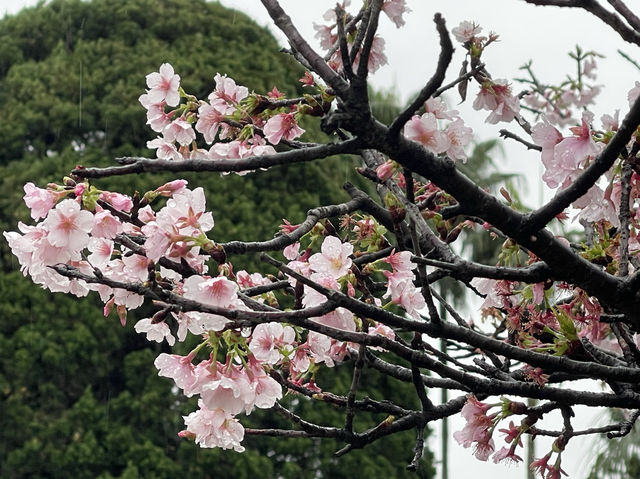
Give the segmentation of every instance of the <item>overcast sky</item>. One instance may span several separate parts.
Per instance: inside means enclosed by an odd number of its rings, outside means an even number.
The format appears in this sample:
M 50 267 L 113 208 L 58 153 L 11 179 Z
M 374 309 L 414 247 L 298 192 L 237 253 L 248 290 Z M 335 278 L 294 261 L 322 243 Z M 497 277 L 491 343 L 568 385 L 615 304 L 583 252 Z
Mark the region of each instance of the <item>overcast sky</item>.
M 604 113 L 612 113 L 619 108 L 624 116 L 627 108 L 626 94 L 639 76 L 638 71 L 619 56 L 615 49 L 620 48 L 640 61 L 640 51 L 621 41 L 617 35 L 589 14 L 578 10 L 530 6 L 519 0 L 454 0 L 442 1 L 408 0 L 412 13 L 406 16 L 406 26 L 399 30 L 384 18 L 380 30 L 385 39 L 389 65 L 381 68 L 371 79 L 376 88 L 395 91 L 404 101 L 422 87 L 433 71 L 438 53 L 438 41 L 432 19 L 436 10 L 442 13 L 450 30 L 464 20 L 474 20 L 485 28 L 483 32 L 496 31 L 502 41 L 491 46 L 483 57 L 494 78 L 511 78 L 522 75 L 518 68 L 531 58 L 538 77 L 544 82 L 555 82 L 563 79 L 569 63 L 567 54 L 578 44 L 585 50 L 594 50 L 607 57 L 599 61 L 598 80 L 605 88 L 594 111 L 597 119 Z M 474 460 L 469 452 L 451 441 L 450 452 L 450 478 L 467 477 L 472 470 L 474 479 L 524 478 L 524 469 L 483 463 Z M 527 202 L 531 207 L 538 203 L 540 185 L 534 178 L 540 176 L 539 154 L 527 152 L 516 144 L 506 143 L 506 159 L 501 163 L 503 170 L 524 173 L 528 182 Z M 322 23 L 322 13 L 335 4 L 335 0 L 282 0 L 281 4 L 294 20 L 300 31 L 314 44 L 312 22 Z M 563 455 L 563 467 L 573 477 L 585 477 L 592 451 L 589 440 L 576 437 L 569 445 L 568 452 Z M 482 122 L 487 114 L 474 112 L 468 103 L 456 107 L 480 139 L 494 138 L 505 124 L 487 125 Z M 270 25 L 269 18 L 258 0 L 221 0 L 222 4 L 244 11 L 262 25 Z M 14 13 L 24 6 L 32 6 L 38 2 L 30 0 L 0 0 L 0 13 Z M 459 46 L 447 80 L 454 79 L 463 57 L 463 50 Z M 590 413 L 577 423 L 576 428 L 592 426 L 596 415 Z M 548 452 L 548 444 L 538 439 L 537 456 Z M 439 443 L 432 440 L 431 448 L 439 457 Z M 458 419 L 450 428 L 453 432 L 463 426 Z M 497 449 L 502 446 L 502 438 L 496 438 Z M 282 35 L 272 29 L 281 40 Z M 457 99 L 450 97 L 450 101 L 456 103 Z

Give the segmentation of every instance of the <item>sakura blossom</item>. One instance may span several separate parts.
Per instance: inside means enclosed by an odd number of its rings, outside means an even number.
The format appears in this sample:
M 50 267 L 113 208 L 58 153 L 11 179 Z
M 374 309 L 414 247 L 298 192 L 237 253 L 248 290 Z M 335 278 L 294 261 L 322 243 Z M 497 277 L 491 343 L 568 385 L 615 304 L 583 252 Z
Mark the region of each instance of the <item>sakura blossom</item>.
M 163 101 L 170 106 L 177 106 L 180 99 L 179 89 L 180 81 L 180 76 L 175 73 L 173 68 L 169 63 L 165 63 L 160 66 L 159 72 L 154 72 L 147 75 L 146 78 L 147 85 L 150 89 L 147 93 L 150 102 L 156 104 Z
M 118 234 L 123 231 L 123 225 L 116 217 L 112 215 L 110 211 L 104 209 L 100 206 L 96 204 L 96 210 L 93 217 L 93 227 L 91 233 L 93 237 L 111 238 L 112 239 Z
M 184 417 L 185 424 L 187 429 L 179 434 L 184 437 L 193 437 L 196 443 L 202 447 L 209 448 L 218 447 L 222 449 L 232 449 L 238 452 L 244 452 L 244 447 L 240 444 L 244 437 L 244 429 L 240 423 L 233 416 L 226 413 L 220 409 L 208 410 L 200 399 L 198 411 L 192 413 Z
M 164 140 L 170 143 L 177 142 L 183 146 L 187 146 L 196 139 L 196 135 L 190 123 L 185 120 L 185 118 L 181 117 L 173 121 L 163 129 Z
M 472 141 L 473 135 L 472 129 L 464 125 L 464 121 L 461 119 L 456 119 L 447 126 L 445 133 L 449 140 L 450 146 L 444 151 L 451 160 L 460 160 L 466 163 L 467 157 L 464 148 Z
M 469 42 L 473 38 L 479 35 L 483 28 L 473 22 L 469 21 L 463 21 L 456 27 L 452 29 L 452 33 L 458 42 L 463 43 Z
M 29 182 L 24 185 L 25 194 L 23 198 L 26 205 L 31 209 L 31 217 L 35 220 L 46 217 L 50 209 L 54 207 L 56 200 L 56 195 L 50 190 L 38 188 L 33 183 Z
M 321 252 L 313 255 L 309 258 L 310 267 L 315 271 L 325 273 L 334 278 L 338 278 L 345 275 L 348 271 L 352 264 L 352 260 L 348 257 L 353 253 L 353 246 L 348 243 L 344 243 L 338 238 L 334 236 L 327 236 L 324 240 L 321 247 Z
M 451 143 L 449 138 L 444 132 L 439 130 L 436 118 L 433 113 L 426 113 L 421 116 L 414 115 L 405 126 L 405 136 L 409 139 L 418 142 L 432 152 L 437 154 L 442 153 L 451 147 Z
M 248 96 L 248 89 L 243 86 L 238 86 L 234 80 L 226 75 L 221 75 L 217 73 L 214 78 L 216 84 L 216 88 L 208 97 L 211 102 L 214 104 L 216 97 L 232 104 L 236 104 L 238 103 Z
M 151 318 L 145 318 L 137 322 L 134 328 L 137 333 L 145 333 L 148 341 L 162 342 L 166 339 L 168 344 L 172 347 L 175 343 L 175 339 L 166 323 L 162 322 L 153 324 Z
M 291 113 L 286 114 L 282 113 L 272 117 L 268 120 L 263 129 L 265 137 L 272 145 L 278 144 L 283 137 L 286 141 L 290 141 L 302 135 L 305 131 L 297 125 L 294 115 Z
M 347 396 L 338 396 L 325 387 L 323 367 L 371 367 L 395 380 L 410 380 L 415 387 L 433 380 L 448 382 L 459 396 L 428 411 L 435 418 L 459 411 L 467 423 L 453 438 L 481 461 L 520 463 L 521 437 L 550 411 L 561 409 L 567 420 L 552 434 L 558 437 L 551 452 L 529 465 L 549 479 L 561 476 L 561 453 L 574 432 L 568 418 L 573 404 L 633 405 L 633 395 L 618 393 L 635 380 L 635 362 L 626 355 L 640 340 L 616 331 L 610 320 L 634 328 L 640 227 L 640 177 L 633 159 L 640 146 L 634 117 L 640 82 L 628 93 L 632 111 L 604 113 L 601 130 L 595 129 L 589 106 L 602 87 L 588 83 L 595 76 L 595 53 L 576 49 L 578 75 L 557 87 L 531 80 L 522 111 L 512 83 L 491 77 L 496 72 L 482 52 L 499 37 L 468 20 L 452 31 L 463 45 L 464 65 L 460 74 L 450 67 L 431 98 L 423 98 L 388 126 L 368 114 L 354 115 L 360 104 L 370 108 L 358 62 L 366 61 L 370 73 L 386 63 L 385 40 L 372 31 L 379 8 L 399 28 L 410 11 L 404 0 L 365 2 L 362 14 L 348 13 L 347 50 L 362 41 L 372 52 L 366 60 L 358 50 L 351 69 L 345 68 L 337 39 L 336 8 L 324 14 L 328 24 L 314 27 L 329 59 L 306 58 L 303 97 L 288 98 L 282 85 L 256 93 L 218 72 L 213 92 L 203 101 L 180 87 L 180 78 L 168 63 L 146 76 L 148 90 L 139 97 L 155 139 L 147 143 L 157 160 L 130 157 L 109 168 L 76 167 L 62 182 L 43 189 L 30 182 L 24 186 L 24 199 L 35 225 L 18 224 L 18 230 L 2 233 L 25 275 L 51 291 L 83 296 L 97 291 L 105 316 L 116 315 L 124 327 L 128 313 L 147 302 L 154 314 L 136 322 L 134 329 L 149 341 L 193 349 L 184 356 L 163 353 L 154 361 L 159 375 L 171 379 L 187 398 L 197 394 L 199 409 L 184 417 L 186 429 L 178 434 L 203 446 L 243 451 L 244 430 L 238 416 L 274 407 L 285 393 L 346 406 L 346 426 L 303 425 L 304 435 L 346 439 L 349 448 L 373 440 L 387 427 L 424 427 L 422 409 L 384 399 L 357 399 L 357 373 Z M 362 181 L 371 180 L 379 195 L 345 184 L 351 199 L 302 212 L 288 211 L 299 224 L 284 223 L 264 240 L 229 241 L 218 233 L 203 188 L 189 189 L 182 179 L 130 195 L 97 189 L 102 176 L 160 169 L 207 169 L 244 174 L 282 163 L 306 161 L 325 151 L 332 156 L 360 156 Z M 466 82 L 480 85 L 472 107 L 489 112 L 486 123 L 517 121 L 532 141 L 504 136 L 540 153 L 546 185 L 563 190 L 558 198 L 529 212 L 517 203 L 514 190 L 500 189 L 503 198 L 484 190 L 461 173 L 474 132 L 456 110 L 450 109 L 439 94 L 456 86 L 462 101 L 466 101 Z M 434 292 L 445 275 L 468 287 L 483 303 L 469 320 Z M 497 251 L 495 263 L 471 261 L 458 238 L 478 224 L 477 233 L 493 238 Z M 314 145 L 294 141 L 305 132 L 299 125 L 303 117 L 324 127 L 339 124 L 331 141 Z M 351 414 L 383 413 L 390 417 L 372 429 L 350 432 Z M 583 378 L 587 369 L 605 389 L 590 393 L 573 384 L 558 386 L 556 377 Z M 236 257 L 244 252 L 259 253 L 269 270 L 237 270 Z M 422 338 L 450 339 L 466 357 L 435 351 Z M 570 217 L 585 230 L 572 233 L 571 243 L 549 222 Z M 505 399 L 511 393 L 541 399 L 540 407 Z M 583 173 L 595 162 L 609 170 L 592 181 Z M 306 48 L 288 31 L 293 50 L 302 58 Z M 232 202 L 214 205 L 228 223 Z M 444 46 L 444 18 L 434 16 Z M 434 318 L 432 299 L 442 302 L 443 312 Z M 503 444 L 496 446 L 495 430 L 505 435 Z M 371 19 L 368 31 L 358 22 Z
M 402 27 L 405 23 L 403 16 L 404 13 L 410 13 L 411 9 L 406 6 L 406 0 L 385 0 L 382 6 L 382 10 L 396 26 L 398 28 Z
M 85 210 L 81 210 L 80 205 L 75 201 L 71 199 L 66 199 L 57 204 L 55 208 L 51 210 L 43 222 L 43 227 L 48 230 L 47 241 L 53 246 L 67 248 L 71 251 L 80 251 L 87 245 L 89 238 L 89 234 L 93 227 L 93 215 L 89 212 Z
M 495 448 L 494 442 L 492 438 L 492 430 L 493 422 L 492 417 L 485 415 L 490 408 L 490 406 L 479 401 L 471 394 L 462 409 L 461 413 L 467 422 L 463 430 L 454 433 L 454 439 L 465 448 L 474 447 L 474 454 L 476 458 L 482 461 L 487 461 L 488 457 L 494 452 Z
M 214 98 L 210 104 L 203 103 L 198 110 L 199 115 L 198 120 L 195 125 L 195 129 L 204 135 L 204 139 L 209 144 L 213 142 L 220 126 L 226 115 L 228 115 L 232 113 L 234 109 L 227 104 L 227 102 L 220 98 Z
M 147 142 L 146 146 L 150 149 L 156 149 L 157 159 L 163 159 L 179 160 L 183 159 L 183 157 L 174 144 L 163 139 L 159 137 L 155 139 Z
M 114 244 L 112 240 L 104 238 L 93 237 L 89 239 L 87 247 L 91 254 L 86 258 L 93 267 L 100 268 L 105 267 L 110 260 L 113 253 Z
M 283 326 L 279 323 L 264 323 L 256 326 L 253 332 L 249 347 L 255 358 L 259 361 L 268 364 L 275 364 L 284 357 L 283 352 L 287 353 L 292 351 L 295 338 L 295 332 L 293 328 L 289 326 Z
M 173 379 L 178 387 L 181 389 L 187 389 L 196 382 L 196 377 L 194 373 L 195 367 L 192 363 L 192 357 L 188 356 L 181 356 L 172 354 L 162 353 L 155 359 L 154 364 L 158 371 L 159 376 L 167 377 Z
M 502 121 L 506 122 L 510 122 L 519 115 L 520 107 L 517 98 L 512 95 L 510 86 L 506 80 L 499 79 L 494 81 L 488 80 L 483 83 L 476 99 L 473 104 L 473 108 L 477 110 L 488 110 L 492 113 L 484 120 L 488 123 L 495 124 Z

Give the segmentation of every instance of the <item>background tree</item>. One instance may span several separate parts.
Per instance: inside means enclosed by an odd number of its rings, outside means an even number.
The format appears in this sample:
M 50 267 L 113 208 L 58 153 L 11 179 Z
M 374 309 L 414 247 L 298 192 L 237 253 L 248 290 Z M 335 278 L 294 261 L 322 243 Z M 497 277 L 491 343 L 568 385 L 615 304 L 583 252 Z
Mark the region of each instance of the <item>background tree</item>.
M 339 461 L 331 459 L 331 444 L 299 440 L 281 445 L 255 438 L 250 454 L 221 453 L 217 450 L 204 451 L 176 437 L 183 415 L 195 407 L 171 392 L 171 381 L 158 377 L 152 359 L 162 349 L 143 341 L 130 324 L 124 329 L 116 326 L 117 318 L 103 318 L 94 298 L 75 300 L 32 288 L 18 271 L 4 241 L 0 243 L 0 308 L 4 314 L 0 322 L 0 477 L 157 478 L 182 474 L 208 478 L 222 474 L 235 477 L 350 477 L 355 469 L 373 477 L 405 475 L 399 457 L 411 457 L 402 440 L 393 439 L 380 445 L 374 455 L 358 452 Z M 255 91 L 269 91 L 275 84 L 288 95 L 302 94 L 301 84 L 295 80 L 304 74 L 294 61 L 279 53 L 274 37 L 240 13 L 200 0 L 133 1 L 103 0 L 54 0 L 0 21 L 0 112 L 7 120 L 0 127 L 5 143 L 0 155 L 0 224 L 3 231 L 28 218 L 19 186 L 27 181 L 42 182 L 66 174 L 73 164 L 109 164 L 115 156 L 150 155 L 145 143 L 154 136 L 145 126 L 145 114 L 137 99 L 144 88 L 144 76 L 169 61 L 184 75 L 184 89 L 205 98 L 216 72 L 226 73 Z M 282 217 L 297 221 L 313 206 L 340 201 L 347 196 L 338 186 L 351 175 L 352 169 L 333 159 L 308 169 L 294 166 L 248 178 L 186 175 L 193 186 L 204 185 L 208 202 L 216 212 L 216 230 L 220 238 L 257 239 L 272 236 Z M 103 188 L 146 190 L 164 182 L 170 175 L 156 174 L 142 178 L 122 178 L 103 181 Z M 299 409 L 325 421 L 337 420 L 336 410 L 313 408 L 302 401 Z M 349 381 L 349 371 L 338 368 L 323 380 L 339 388 Z M 383 378 L 371 380 L 370 394 L 383 397 L 386 384 Z M 281 191 L 296 199 L 292 202 L 280 202 Z M 321 135 L 316 125 L 308 124 L 313 136 Z M 430 476 L 427 458 L 423 477 Z M 256 263 L 248 259 L 237 268 Z M 396 388 L 398 399 L 406 393 Z

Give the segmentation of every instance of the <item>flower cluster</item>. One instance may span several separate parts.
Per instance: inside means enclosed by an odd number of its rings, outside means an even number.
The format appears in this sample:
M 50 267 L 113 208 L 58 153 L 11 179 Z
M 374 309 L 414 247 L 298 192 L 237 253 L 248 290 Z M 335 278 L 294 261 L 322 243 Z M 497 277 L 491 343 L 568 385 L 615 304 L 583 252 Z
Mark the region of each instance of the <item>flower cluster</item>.
M 434 154 L 444 153 L 452 160 L 459 160 L 466 161 L 467 157 L 464 148 L 471 142 L 473 135 L 472 129 L 466 126 L 456 110 L 448 110 L 444 102 L 439 98 L 431 98 L 425 102 L 425 113 L 420 116 L 415 114 L 405 126 L 404 134 L 408 138 L 421 144 Z M 449 120 L 447 126 L 442 130 L 438 124 L 438 120 Z
M 25 274 L 46 288 L 82 296 L 93 290 L 98 292 L 105 305 L 105 316 L 115 309 L 124 326 L 128 310 L 138 308 L 155 285 L 156 295 L 189 307 L 160 309 L 153 317 L 140 319 L 134 329 L 151 341 L 173 343 L 184 341 L 189 334 L 201 337 L 201 344 L 187 356 L 160 354 L 155 363 L 160 375 L 172 378 L 187 397 L 199 395 L 199 409 L 185 417 L 186 428 L 180 436 L 193 438 L 202 447 L 231 448 L 241 452 L 244 429 L 236 417 L 240 413 L 250 414 L 254 408 L 271 408 L 283 394 L 281 384 L 268 374 L 268 370 L 285 368 L 290 381 L 317 389 L 313 377 L 318 364 L 332 366 L 348 354 L 348 344 L 313 330 L 305 332 L 278 322 L 259 323 L 247 331 L 233 326 L 225 312 L 249 310 L 239 296 L 241 289 L 270 285 L 271 281 L 259 274 L 242 271 L 233 274 L 231 265 L 219 263 L 219 275 L 209 275 L 209 262 L 219 254 L 219 248 L 207 235 L 215 225 L 212 214 L 207 211 L 203 188 L 188 189 L 186 180 L 175 180 L 133 199 L 117 193 L 98 190 L 87 183 L 75 184 L 69 179 L 65 185 L 50 184 L 46 190 L 29 183 L 25 187 L 25 201 L 39 223 L 34 226 L 20 224 L 20 232 L 4 233 Z M 291 258 L 289 266 L 320 287 L 356 295 L 352 271 L 354 246 L 334 236 L 309 234 L 308 241 L 319 245 L 319 251 L 311 255 L 310 247 L 299 255 L 300 243 L 288 246 L 284 256 Z M 384 260 L 394 268 L 392 272 L 384 271 L 389 280 L 388 296 L 415 317 L 425 301 L 413 285 L 414 277 L 409 252 L 393 253 Z M 363 328 L 362 321 L 345 308 L 337 308 L 323 315 L 311 318 L 317 325 L 352 332 Z M 328 300 L 321 292 L 305 285 L 301 304 L 308 308 L 321 305 Z M 355 221 L 354 232 L 361 242 L 368 241 L 378 228 L 369 219 Z M 366 333 L 394 339 L 393 329 L 368 320 Z M 257 300 L 278 304 L 273 293 L 265 292 Z M 166 203 L 156 211 L 153 207 L 155 199 L 166 197 Z M 210 351 L 209 358 L 195 362 L 203 348 Z M 77 275 L 65 276 L 63 271 L 74 271 Z
M 180 78 L 169 64 L 162 64 L 159 71 L 147 75 L 148 90 L 138 99 L 147 111 L 147 124 L 160 135 L 146 144 L 148 148 L 156 150 L 157 158 L 175 160 L 191 158 L 206 159 L 236 159 L 276 153 L 273 147 L 283 140 L 291 141 L 303 134 L 304 130 L 298 126 L 300 113 L 294 104 L 287 112 L 278 107 L 269 108 L 268 100 L 250 93 L 246 87 L 238 85 L 232 78 L 219 74 L 214 77 L 216 87 L 208 96 L 206 102 L 184 92 L 180 86 Z M 198 142 L 198 133 L 202 138 L 203 142 Z M 203 145 L 211 145 L 207 150 Z M 167 111 L 167 107 L 175 108 Z
M 337 22 L 342 22 L 344 26 L 348 49 L 350 55 L 355 39 L 355 28 L 349 29 L 349 21 L 354 18 L 346 12 L 343 18 L 337 18 L 335 9 L 330 9 L 322 16 L 329 24 L 314 24 L 316 35 L 322 48 L 333 51 L 329 63 L 335 70 L 343 70 L 342 53 L 338 47 Z M 406 5 L 406 0 L 385 0 L 382 6 L 382 12 L 399 28 L 406 24 L 403 15 L 411 11 Z M 377 34 L 373 40 L 367 63 L 368 72 L 373 73 L 389 62 L 384 52 L 385 40 Z M 360 51 L 358 50 L 352 65 L 354 70 L 358 68 L 360 60 Z M 350 1 L 346 0 L 338 8 L 343 11 L 350 5 Z
M 473 447 L 476 458 L 485 462 L 493 454 L 493 463 L 504 462 L 521 462 L 522 458 L 516 454 L 517 447 L 522 447 L 521 437 L 530 425 L 516 427 L 511 420 L 508 429 L 498 430 L 505 434 L 505 442 L 511 445 L 502 447 L 499 451 L 495 452 L 495 444 L 492 436 L 498 424 L 501 420 L 514 414 L 523 414 L 527 412 L 527 407 L 522 403 L 518 403 L 503 399 L 501 403 L 493 405 L 484 403 L 478 400 L 474 395 L 470 395 L 461 411 L 462 417 L 466 420 L 466 424 L 462 430 L 454 433 L 454 439 L 465 448 Z M 486 413 L 494 407 L 499 407 L 499 411 L 489 415 Z

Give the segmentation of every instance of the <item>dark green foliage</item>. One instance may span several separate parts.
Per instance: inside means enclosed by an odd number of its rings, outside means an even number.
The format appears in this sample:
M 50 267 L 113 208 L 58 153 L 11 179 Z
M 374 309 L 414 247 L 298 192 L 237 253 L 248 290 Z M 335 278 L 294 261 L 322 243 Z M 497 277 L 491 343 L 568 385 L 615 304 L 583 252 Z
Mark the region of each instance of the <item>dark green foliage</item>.
M 115 478 L 232 477 L 236 478 L 271 477 L 405 477 L 404 466 L 412 459 L 413 431 L 387 439 L 337 460 L 331 454 L 343 445 L 328 442 L 246 438 L 246 453 L 201 449 L 175 435 L 183 426 L 182 417 L 197 407 L 172 391 L 172 381 L 158 377 L 152 361 L 166 346 L 152 345 L 133 331 L 132 323 L 150 311 L 130 315 L 128 327 L 121 328 L 116 317 L 103 318 L 102 305 L 94 295 L 85 299 L 47 294 L 22 277 L 5 241 L 0 241 L 0 478 Z M 241 14 L 202 0 L 54 0 L 0 21 L 0 131 L 4 142 L 0 154 L 0 230 L 15 230 L 18 219 L 29 223 L 28 212 L 22 201 L 22 185 L 29 180 L 41 187 L 66 175 L 76 164 L 107 166 L 115 156 L 151 155 L 144 145 L 156 135 L 145 126 L 145 112 L 136 99 L 145 89 L 145 75 L 166 61 L 173 64 L 186 91 L 204 98 L 213 89 L 215 72 L 225 73 L 256 91 L 270 90 L 275 84 L 287 94 L 302 93 L 297 79 L 303 74 L 286 55 L 280 54 L 273 36 Z M 192 187 L 203 185 L 216 222 L 212 236 L 216 241 L 268 239 L 273 235 L 281 218 L 300 223 L 309 207 L 346 200 L 339 186 L 354 173 L 349 160 L 330 159 L 311 165 L 285 167 L 248 176 L 184 175 Z M 130 193 L 155 188 L 173 176 L 156 174 L 103 180 L 98 187 Z M 411 385 L 366 376 L 367 396 L 405 401 L 411 395 Z M 319 423 L 341 425 L 344 416 L 331 407 L 291 397 L 293 409 Z M 344 393 L 351 380 L 349 364 L 324 372 L 319 384 Z M 286 425 L 271 412 L 258 412 L 247 418 L 255 426 Z M 231 258 L 236 268 L 256 266 L 256 260 Z M 432 476 L 428 454 L 418 478 Z M 373 418 L 364 424 L 357 415 L 356 427 L 368 427 L 385 418 Z M 317 126 L 304 124 L 311 136 L 319 135 Z

